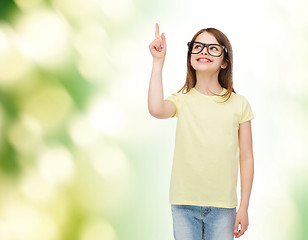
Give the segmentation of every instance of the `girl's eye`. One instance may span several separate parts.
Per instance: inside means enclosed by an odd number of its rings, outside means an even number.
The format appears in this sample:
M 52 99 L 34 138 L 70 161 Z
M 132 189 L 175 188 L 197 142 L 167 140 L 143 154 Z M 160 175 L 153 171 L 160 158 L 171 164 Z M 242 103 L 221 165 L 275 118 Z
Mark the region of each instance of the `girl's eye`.
M 194 49 L 198 48 L 202 48 L 203 47 L 199 44 L 194 44 L 193 47 Z
M 216 50 L 217 51 L 218 50 L 217 47 L 211 47 L 211 50 Z

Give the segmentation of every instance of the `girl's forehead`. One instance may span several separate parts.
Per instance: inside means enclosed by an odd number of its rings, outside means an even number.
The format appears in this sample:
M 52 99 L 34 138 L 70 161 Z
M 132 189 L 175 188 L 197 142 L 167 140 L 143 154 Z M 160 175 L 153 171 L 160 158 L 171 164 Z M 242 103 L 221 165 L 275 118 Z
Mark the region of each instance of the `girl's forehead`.
M 218 44 L 218 42 L 214 36 L 206 32 L 202 32 L 204 33 L 199 34 L 195 40 L 196 41 L 202 42 L 205 43 L 214 43 Z

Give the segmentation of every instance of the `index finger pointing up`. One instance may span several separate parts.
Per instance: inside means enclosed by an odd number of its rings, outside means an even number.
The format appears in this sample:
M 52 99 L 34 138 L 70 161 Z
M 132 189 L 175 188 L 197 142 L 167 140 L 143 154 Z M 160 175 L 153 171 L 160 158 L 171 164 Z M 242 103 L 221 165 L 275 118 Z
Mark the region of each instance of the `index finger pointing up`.
M 158 38 L 159 38 L 159 27 L 158 23 L 156 23 L 155 30 L 155 37 Z

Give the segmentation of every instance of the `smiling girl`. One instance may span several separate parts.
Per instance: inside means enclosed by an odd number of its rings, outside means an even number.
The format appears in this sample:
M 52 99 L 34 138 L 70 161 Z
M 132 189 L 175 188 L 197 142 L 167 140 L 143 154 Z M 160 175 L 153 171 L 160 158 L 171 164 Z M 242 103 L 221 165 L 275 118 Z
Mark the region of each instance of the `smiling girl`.
M 177 123 L 173 161 L 170 185 L 169 198 L 173 220 L 173 232 L 176 240 L 229 240 L 240 237 L 248 228 L 248 208 L 254 173 L 254 161 L 252 147 L 251 121 L 254 117 L 250 104 L 244 96 L 236 93 L 233 88 L 232 69 L 233 64 L 232 47 L 227 37 L 220 30 L 213 28 L 200 29 L 188 44 L 187 61 L 187 73 L 185 85 L 177 92 L 164 99 L 162 83 L 162 70 L 166 53 L 166 39 L 164 33 L 160 36 L 158 23 L 156 24 L 155 39 L 149 46 L 153 59 L 152 70 L 148 95 L 148 106 L 150 114 L 159 119 L 178 117 Z M 240 162 L 241 186 L 241 201 L 237 212 L 236 209 L 238 205 L 237 193 L 238 167 Z

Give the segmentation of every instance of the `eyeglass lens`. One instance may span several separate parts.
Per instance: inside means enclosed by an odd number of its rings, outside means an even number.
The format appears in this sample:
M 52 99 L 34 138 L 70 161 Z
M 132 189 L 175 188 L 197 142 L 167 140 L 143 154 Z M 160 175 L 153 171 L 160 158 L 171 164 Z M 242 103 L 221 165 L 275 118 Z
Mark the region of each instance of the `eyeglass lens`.
M 223 51 L 223 47 L 218 45 L 212 44 L 210 44 L 206 46 L 208 53 L 213 56 L 217 56 L 221 55 L 222 51 Z M 203 45 L 200 43 L 192 42 L 194 43 L 190 43 L 189 50 L 190 48 L 191 53 L 195 54 L 200 53 L 203 49 Z

